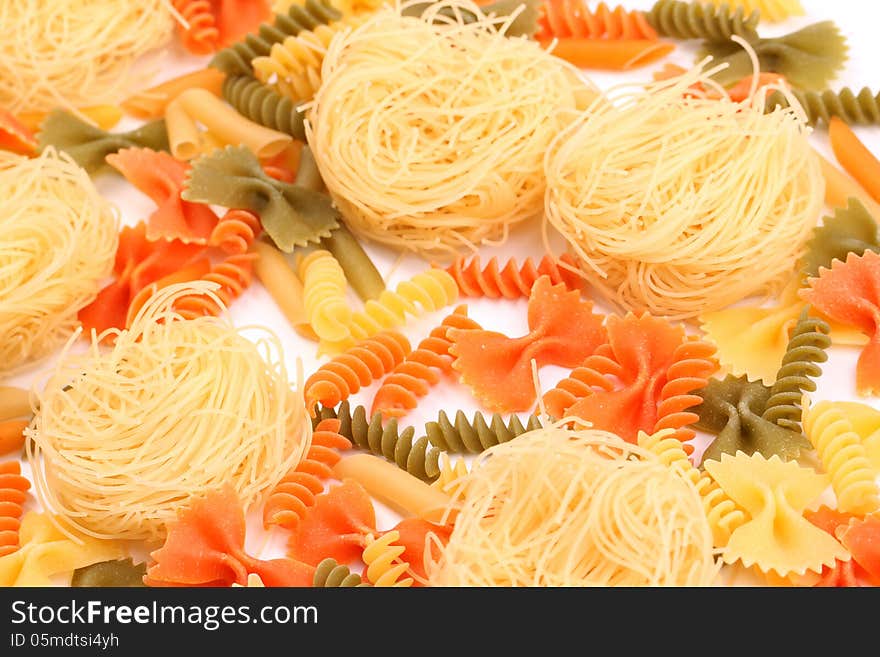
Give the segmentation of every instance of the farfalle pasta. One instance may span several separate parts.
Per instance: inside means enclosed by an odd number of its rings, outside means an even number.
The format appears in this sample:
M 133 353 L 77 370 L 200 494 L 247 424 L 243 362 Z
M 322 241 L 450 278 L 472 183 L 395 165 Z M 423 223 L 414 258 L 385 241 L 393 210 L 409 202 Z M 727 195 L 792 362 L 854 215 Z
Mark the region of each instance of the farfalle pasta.
M 735 456 L 723 455 L 719 461 L 711 460 L 704 465 L 723 491 L 747 511 L 751 518 L 732 532 L 723 554 L 725 563 L 742 562 L 746 567 L 756 566 L 765 573 L 774 572 L 780 576 L 821 571 L 822 567 L 834 565 L 836 559 L 846 560 L 850 555 L 840 543 L 802 517 L 803 511 L 817 499 L 827 485 L 827 479 L 811 469 L 802 467 L 794 462 L 785 462 L 775 455 L 768 459 L 759 454 L 749 455 L 741 453 Z

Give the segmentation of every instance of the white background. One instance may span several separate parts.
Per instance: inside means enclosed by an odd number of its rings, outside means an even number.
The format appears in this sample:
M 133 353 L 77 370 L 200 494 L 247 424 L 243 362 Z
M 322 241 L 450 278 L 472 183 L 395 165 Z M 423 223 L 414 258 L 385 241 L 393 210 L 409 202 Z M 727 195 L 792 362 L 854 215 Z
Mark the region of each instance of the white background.
M 815 21 L 831 19 L 837 22 L 849 43 L 849 60 L 832 88 L 849 85 L 857 89 L 867 86 L 880 91 L 878 68 L 880 48 L 877 32 L 880 4 L 870 0 L 802 0 L 807 16 L 773 24 L 763 23 L 759 30 L 764 37 L 782 34 Z M 316 356 L 316 345 L 302 338 L 291 328 L 257 280 L 231 308 L 232 317 L 239 326 L 258 324 L 273 329 L 283 341 L 287 367 L 292 376 L 301 361 L 306 377 L 322 362 Z M 854 389 L 854 370 L 859 348 L 833 347 L 813 399 L 858 400 L 880 407 L 877 399 L 859 399 Z M 470 315 L 487 328 L 518 337 L 526 332 L 526 301 L 478 300 L 461 299 L 468 303 Z M 403 422 L 421 426 L 443 408 L 450 414 L 461 408 L 470 416 L 478 407 L 468 390 L 460 385 L 448 381 L 435 388 Z M 119 177 L 105 174 L 96 181 L 99 191 L 116 205 L 125 224 L 133 224 L 147 217 L 154 207 L 151 201 Z M 380 246 L 367 243 L 365 247 L 376 263 L 389 288 L 427 267 L 427 262 L 412 254 L 402 255 Z M 670 61 L 687 66 L 693 63 L 696 42 L 678 43 L 677 51 L 662 61 L 629 74 L 584 72 L 600 89 L 624 82 L 649 80 L 652 72 Z M 516 229 L 506 245 L 481 249 L 480 256 L 486 259 L 492 255 L 521 259 L 529 255 L 536 260 L 542 255 L 540 223 Z M 155 77 L 156 82 L 204 65 L 208 58 L 193 58 L 175 46 L 159 58 L 161 65 Z M 283 546 L 283 535 L 262 533 L 257 517 L 249 518 L 248 546 L 255 554 L 276 555 Z M 409 323 L 404 330 L 414 346 L 452 309 L 448 308 Z M 26 373 L 4 383 L 25 386 L 36 385 L 55 359 L 50 358 Z M 875 154 L 880 154 L 880 128 L 858 127 L 856 131 Z M 558 368 L 545 367 L 540 374 L 543 389 L 550 389 L 566 372 Z M 825 128 L 821 125 L 810 138 L 817 148 L 833 161 Z M 380 529 L 388 528 L 397 520 L 395 515 L 377 504 Z M 370 405 L 375 385 L 353 397 L 352 402 Z M 626 0 L 625 7 L 649 9 L 653 3 L 649 0 Z M 555 252 L 562 252 L 562 242 L 554 237 Z M 133 127 L 136 123 L 125 120 L 119 128 Z M 359 308 L 360 300 L 351 292 L 352 303 Z

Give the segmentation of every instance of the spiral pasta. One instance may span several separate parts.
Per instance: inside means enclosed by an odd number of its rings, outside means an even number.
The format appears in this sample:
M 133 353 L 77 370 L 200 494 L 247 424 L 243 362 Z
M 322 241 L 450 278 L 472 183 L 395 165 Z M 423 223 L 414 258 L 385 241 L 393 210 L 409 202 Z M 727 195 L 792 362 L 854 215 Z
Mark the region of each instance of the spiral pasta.
M 345 564 L 339 564 L 334 558 L 328 558 L 321 561 L 317 566 L 315 570 L 312 586 L 320 588 L 332 588 L 365 587 L 371 586 L 370 582 L 364 582 L 361 576 L 352 572 Z
M 441 452 L 439 460 L 439 476 L 431 485 L 446 493 L 452 493 L 457 485 L 462 482 L 464 477 L 466 477 L 469 471 L 466 461 L 462 457 L 454 460 L 445 452 Z
M 332 467 L 341 459 L 339 451 L 349 449 L 352 443 L 339 434 L 339 421 L 335 419 L 323 419 L 314 427 L 311 445 L 305 457 L 293 471 L 284 476 L 268 495 L 263 511 L 263 522 L 266 527 L 276 525 L 291 530 L 295 529 L 307 508 L 314 506 L 316 496 L 323 491 L 325 481 L 332 477 Z
M 454 303 L 458 296 L 458 288 L 453 278 L 443 270 L 430 269 L 398 284 L 394 291 L 386 289 L 375 299 L 371 299 L 366 302 L 363 310 L 353 315 L 351 326 L 351 340 L 339 342 L 322 341 L 322 348 L 327 351 L 337 351 L 348 346 L 352 340 L 363 340 L 384 330 L 402 326 L 406 321 L 408 315 L 417 316 L 425 312 L 432 312 Z
M 364 550 L 362 558 L 366 566 L 366 577 L 375 587 L 411 587 L 414 580 L 408 577 L 403 577 L 409 568 L 409 564 L 400 559 L 406 548 L 396 544 L 400 537 L 399 532 L 395 530 L 386 533 L 378 538 L 367 536 L 367 544 Z
M 220 316 L 235 299 L 239 297 L 250 284 L 252 279 L 253 262 L 258 256 L 254 253 L 230 255 L 220 262 L 211 265 L 210 270 L 198 280 L 217 285 L 214 297 L 197 293 L 178 297 L 175 301 L 174 309 L 182 318 L 189 319 L 205 316 Z M 143 288 L 135 295 L 130 304 L 127 316 L 127 325 L 130 325 L 141 309 L 159 289 L 156 283 Z M 173 274 L 170 278 L 177 283 Z
M 430 443 L 426 436 L 413 441 L 415 430 L 411 426 L 399 431 L 396 417 L 383 424 L 381 413 L 377 413 L 368 419 L 366 408 L 360 405 L 352 410 L 348 401 L 344 401 L 335 409 L 326 406 L 318 407 L 314 420 L 328 418 L 336 418 L 340 420 L 339 433 L 350 440 L 356 447 L 366 450 L 395 464 L 401 469 L 423 481 L 430 483 L 437 479 L 440 473 L 439 463 L 440 451 Z
M 555 387 L 544 394 L 543 402 L 550 416 L 558 419 L 564 417 L 568 410 L 572 406 L 580 399 L 592 393 L 595 387 L 609 392 L 614 386 L 612 378 L 623 372 L 621 366 L 612 358 L 613 354 L 610 345 L 601 345 L 594 354 L 588 357 L 582 365 L 572 370 L 567 377 L 559 381 Z
M 657 407 L 657 420 L 654 428 L 654 432 L 670 429 L 674 430 L 670 436 L 682 442 L 691 440 L 695 435 L 695 431 L 688 426 L 699 420 L 699 416 L 689 409 L 702 403 L 702 398 L 694 392 L 705 387 L 710 376 L 718 370 L 718 364 L 714 357 L 716 350 L 714 346 L 701 340 L 688 339 L 676 348 L 666 374 L 666 381 L 661 390 Z M 685 451 L 690 451 L 691 447 L 686 445 Z
M 821 462 L 831 478 L 831 484 L 837 498 L 837 509 L 843 512 L 861 515 L 872 513 L 880 509 L 880 498 L 875 478 L 877 473 L 871 465 L 861 439 L 846 414 L 832 404 L 824 401 L 804 409 L 803 418 L 804 431 L 817 451 Z
M 0 557 L 10 554 L 19 548 L 19 535 L 20 523 L 30 483 L 26 478 L 21 475 L 21 469 L 18 461 L 7 461 L 0 464 Z
M 271 129 L 286 133 L 301 141 L 305 141 L 304 117 L 291 100 L 282 96 L 268 86 L 248 75 L 229 76 L 224 80 L 222 88 L 223 97 L 240 113 L 250 120 Z
M 775 382 L 770 390 L 770 394 L 761 417 L 783 428 L 796 432 L 801 432 L 801 399 L 804 391 L 814 392 L 817 384 L 811 379 L 821 375 L 822 371 L 817 363 L 825 362 L 828 358 L 826 350 L 832 345 L 829 336 L 830 328 L 828 323 L 821 319 L 809 316 L 809 307 L 805 307 L 793 329 Z
M 399 365 L 384 379 L 373 400 L 371 414 L 381 413 L 383 418 L 400 417 L 417 406 L 419 398 L 427 394 L 431 386 L 436 384 L 440 379 L 436 369 L 443 373 L 450 373 L 453 359 L 450 350 L 452 342 L 448 334 L 448 329 L 481 329 L 480 325 L 467 316 L 467 307 L 462 305 L 445 318 L 439 326 L 432 329 L 428 337 L 421 341 L 416 349 L 409 353 Z
M 210 62 L 211 66 L 230 76 L 253 76 L 252 61 L 258 57 L 270 55 L 273 44 L 284 42 L 285 38 L 341 18 L 341 13 L 327 0 L 306 0 L 301 5 L 293 4 L 285 14 L 276 14 L 273 23 L 263 23 L 256 33 L 247 34 L 244 39 L 216 53 Z
M 218 248 L 230 255 L 240 255 L 246 253 L 262 230 L 259 218 L 256 214 L 245 210 L 233 209 L 227 211 L 212 230 L 208 240 L 208 244 Z
M 641 431 L 638 437 L 638 445 L 652 452 L 667 466 L 675 470 L 694 485 L 702 500 L 704 512 L 713 534 L 713 546 L 724 547 L 733 531 L 749 519 L 745 511 L 726 495 L 708 473 L 700 471 L 692 465 L 682 444 L 670 431 L 660 431 L 649 435 Z
M 586 0 L 544 0 L 543 5 L 543 14 L 538 22 L 539 29 L 534 37 L 539 40 L 560 38 L 651 40 L 657 39 L 657 33 L 641 11 L 627 11 L 622 5 L 612 9 L 604 2 L 600 2 L 594 10 L 590 9 Z
M 280 94 L 296 102 L 308 101 L 313 97 L 321 83 L 321 70 L 324 56 L 331 40 L 340 32 L 360 24 L 364 20 L 353 16 L 344 16 L 341 20 L 319 25 L 314 28 L 288 37 L 281 43 L 273 44 L 269 55 L 255 58 L 252 62 L 255 77 L 263 83 L 268 84 Z
M 319 248 L 298 262 L 299 277 L 303 284 L 303 300 L 305 312 L 312 329 L 319 339 L 331 341 L 343 341 L 351 335 L 350 326 L 352 319 L 352 312 L 346 297 L 347 283 L 345 275 L 340 265 L 328 251 Z
M 850 125 L 875 125 L 880 123 L 880 93 L 875 93 L 867 87 L 862 88 L 857 95 L 849 86 L 838 91 L 826 90 L 821 92 L 792 89 L 791 93 L 804 111 L 808 124 L 813 125 L 823 121 L 827 126 L 832 117 L 838 117 Z M 777 90 L 768 97 L 766 109 L 772 111 L 779 107 L 789 107 L 790 102 L 786 96 Z
M 470 422 L 463 411 L 458 410 L 452 422 L 444 411 L 440 411 L 437 421 L 427 422 L 425 429 L 426 435 L 431 444 L 445 452 L 478 454 L 496 445 L 508 442 L 524 433 L 542 427 L 542 423 L 538 416 L 530 415 L 525 423 L 516 415 L 512 415 L 506 424 L 499 413 L 493 414 L 488 422 L 482 413 L 476 412 Z
M 646 20 L 658 31 L 660 35 L 680 39 L 702 39 L 708 41 L 729 42 L 732 36 L 739 36 L 748 40 L 757 39 L 756 29 L 761 15 L 754 9 L 748 15 L 742 5 L 716 4 L 714 8 L 710 5 L 697 2 L 686 2 L 682 0 L 657 0 L 650 11 L 645 14 Z
M 522 297 L 528 297 L 535 282 L 540 276 L 548 275 L 553 286 L 563 282 L 569 290 L 581 288 L 583 279 L 577 272 L 577 262 L 571 255 L 566 253 L 557 260 L 554 256 L 548 255 L 543 257 L 536 267 L 530 257 L 520 264 L 512 257 L 502 267 L 495 256 L 483 265 L 477 255 L 468 259 L 462 256 L 457 257 L 452 264 L 445 269 L 455 280 L 462 295 L 469 297 L 483 297 L 512 299 Z M 560 261 L 565 266 L 559 267 Z
M 307 408 L 312 409 L 318 401 L 325 406 L 335 406 L 363 387 L 382 377 L 398 365 L 411 350 L 411 346 L 405 336 L 395 331 L 387 331 L 363 340 L 353 347 L 322 366 L 307 379 L 304 388 L 304 396 Z
M 211 0 L 173 0 L 174 8 L 189 26 L 185 29 L 181 25 L 181 37 L 186 49 L 195 54 L 208 54 L 215 51 L 219 43 L 220 31 L 217 25 L 213 11 L 213 6 Z
M 739 7 L 748 12 L 758 12 L 762 19 L 769 21 L 781 21 L 792 16 L 799 16 L 804 14 L 804 10 L 799 0 L 703 0 L 707 3 L 717 6 L 722 6 L 728 4 L 733 7 Z

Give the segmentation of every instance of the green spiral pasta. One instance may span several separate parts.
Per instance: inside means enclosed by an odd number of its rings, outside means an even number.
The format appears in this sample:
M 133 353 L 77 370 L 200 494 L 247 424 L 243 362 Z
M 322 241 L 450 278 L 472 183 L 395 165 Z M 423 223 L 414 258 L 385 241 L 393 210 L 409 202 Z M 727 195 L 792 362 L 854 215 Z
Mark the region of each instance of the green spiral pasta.
M 216 53 L 208 65 L 230 76 L 253 75 L 252 59 L 270 55 L 272 45 L 283 42 L 287 37 L 296 35 L 303 31 L 311 30 L 320 25 L 339 20 L 343 15 L 327 0 L 307 0 L 301 5 L 295 4 L 290 7 L 287 14 L 277 14 L 273 23 L 263 23 L 256 33 L 249 34 L 242 40 Z
M 367 587 L 372 585 L 364 581 L 359 574 L 351 572 L 347 566 L 340 564 L 333 558 L 326 558 L 319 563 L 315 571 L 312 586 L 320 588 Z
M 340 420 L 339 434 L 347 438 L 357 447 L 393 462 L 399 467 L 425 482 L 431 483 L 440 476 L 440 451 L 429 443 L 428 438 L 424 436 L 414 441 L 414 427 L 408 427 L 399 431 L 396 419 L 389 420 L 383 428 L 381 411 L 374 414 L 369 420 L 366 409 L 361 405 L 352 409 L 348 401 L 343 401 L 336 409 L 320 406 L 313 421 L 313 427 L 322 419 L 333 418 Z
M 479 453 L 498 444 L 507 442 L 526 432 L 542 427 L 542 423 L 536 415 L 530 415 L 525 426 L 515 414 L 506 424 L 500 414 L 494 413 L 488 423 L 483 413 L 475 412 L 473 420 L 469 421 L 465 413 L 458 410 L 453 423 L 445 412 L 441 410 L 437 421 L 427 422 L 425 430 L 429 441 L 439 449 L 452 453 Z
M 758 10 L 746 15 L 742 6 L 732 7 L 726 4 L 717 7 L 678 0 L 657 0 L 652 9 L 645 13 L 645 17 L 658 34 L 677 39 L 701 39 L 711 42 L 727 42 L 735 35 L 751 40 L 757 39 L 756 29 L 760 16 Z
M 867 87 L 862 88 L 857 94 L 850 88 L 846 87 L 838 91 L 826 90 L 821 92 L 793 89 L 792 93 L 804 110 L 809 124 L 814 125 L 820 122 L 827 124 L 834 115 L 850 125 L 873 125 L 880 124 L 880 93 L 875 93 Z M 767 100 L 766 111 L 770 112 L 779 107 L 787 108 L 790 104 L 784 93 L 775 90 Z
M 775 382 L 770 390 L 770 394 L 762 414 L 762 419 L 775 423 L 777 426 L 797 432 L 801 432 L 801 398 L 804 391 L 812 392 L 816 390 L 816 384 L 812 379 L 821 375 L 822 371 L 818 364 L 826 361 L 828 357 L 826 351 L 832 342 L 829 337 L 830 327 L 824 320 L 809 316 L 809 305 L 802 312 L 792 333 Z
M 228 76 L 222 86 L 223 96 L 238 112 L 250 120 L 271 129 L 286 133 L 300 141 L 305 141 L 304 116 L 290 99 L 282 96 L 250 75 Z

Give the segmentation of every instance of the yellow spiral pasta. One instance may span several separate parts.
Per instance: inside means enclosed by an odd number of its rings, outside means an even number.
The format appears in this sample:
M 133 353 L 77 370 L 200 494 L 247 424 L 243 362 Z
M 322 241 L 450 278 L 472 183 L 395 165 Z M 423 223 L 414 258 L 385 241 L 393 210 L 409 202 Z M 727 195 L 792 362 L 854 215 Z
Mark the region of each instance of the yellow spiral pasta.
M 405 550 L 402 546 L 396 544 L 400 537 L 399 532 L 395 530 L 385 533 L 381 538 L 376 538 L 371 535 L 367 537 L 367 544 L 361 557 L 366 566 L 366 577 L 375 587 L 411 587 L 414 580 L 408 577 L 402 578 L 409 568 L 408 563 L 399 559 Z
M 321 83 L 321 70 L 325 54 L 332 39 L 341 31 L 358 25 L 364 21 L 361 17 L 349 16 L 340 21 L 319 25 L 312 30 L 302 31 L 296 35 L 287 37 L 283 42 L 274 44 L 269 55 L 255 58 L 252 62 L 255 77 L 262 82 L 268 84 L 280 94 L 296 102 L 310 100 L 314 95 Z
M 793 16 L 804 16 L 804 10 L 799 0 L 701 0 L 717 6 L 726 5 L 733 9 L 741 7 L 746 14 L 758 11 L 762 21 L 767 22 L 781 21 Z
M 51 147 L 32 160 L 0 150 L 0 309 L 0 377 L 7 375 L 31 362 L 46 356 L 63 344 L 78 324 L 77 313 L 95 298 L 103 281 L 112 271 L 118 240 L 118 219 L 111 207 L 100 195 L 86 172 L 65 153 L 58 153 Z
M 367 301 L 363 310 L 353 315 L 351 326 L 351 339 L 340 341 L 321 341 L 322 352 L 338 352 L 365 338 L 373 336 L 384 330 L 404 325 L 408 316 L 417 316 L 423 313 L 438 310 L 455 302 L 458 297 L 458 287 L 453 277 L 444 270 L 432 268 L 398 284 L 394 291 L 386 290 L 376 299 Z
M 820 402 L 812 407 L 804 407 L 803 422 L 804 431 L 817 451 L 821 462 L 830 476 L 832 487 L 837 497 L 839 511 L 862 515 L 877 511 L 880 504 L 875 477 L 877 473 L 871 465 L 864 444 L 848 418 L 842 411 L 829 402 Z
M 299 277 L 302 282 L 305 312 L 312 329 L 319 339 L 340 342 L 349 337 L 351 333 L 352 312 L 346 299 L 347 282 L 343 270 L 336 260 L 328 251 L 320 249 L 300 259 L 298 265 Z
M 439 477 L 430 485 L 444 492 L 451 493 L 457 486 L 463 482 L 469 471 L 466 461 L 462 458 L 454 459 L 445 452 L 441 452 L 438 457 Z
M 702 500 L 705 514 L 713 533 L 713 543 L 715 547 L 724 547 L 735 529 L 745 523 L 748 518 L 744 510 L 726 495 L 708 473 L 700 471 L 692 465 L 683 447 L 682 442 L 673 436 L 674 430 L 665 430 L 649 435 L 641 431 L 638 437 L 638 444 L 656 455 L 666 466 L 674 469 L 689 480 L 696 488 Z

